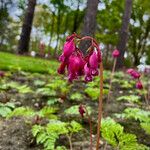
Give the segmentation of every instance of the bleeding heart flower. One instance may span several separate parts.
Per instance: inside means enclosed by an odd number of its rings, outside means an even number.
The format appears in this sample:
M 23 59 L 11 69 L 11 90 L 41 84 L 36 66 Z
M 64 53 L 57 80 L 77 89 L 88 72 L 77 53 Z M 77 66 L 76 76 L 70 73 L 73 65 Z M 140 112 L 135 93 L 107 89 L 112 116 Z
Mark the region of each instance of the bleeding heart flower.
M 140 78 L 141 74 L 140 76 L 140 73 L 135 70 L 131 68 L 127 70 L 127 73 L 131 75 L 134 79 L 136 79 Z
M 74 38 L 72 39 L 68 41 L 66 41 L 65 45 L 64 43 L 63 53 L 64 57 L 68 57 L 75 51 L 75 47 Z
M 139 89 L 143 89 L 143 86 L 141 82 L 142 81 L 138 81 L 136 84 L 136 88 Z
M 117 58 L 120 54 L 119 50 L 115 49 L 112 53 L 112 56 L 115 58 Z
M 134 69 L 131 68 L 127 70 L 127 73 L 130 74 L 131 74 L 131 73 Z
M 95 69 L 99 68 L 98 67 L 98 58 L 97 51 L 94 50 L 89 59 L 89 62 L 90 68 Z
M 81 64 L 80 60 L 81 61 L 79 57 L 74 55 L 71 55 L 69 58 L 68 69 L 69 77 L 69 81 L 73 81 L 71 80 L 76 79 L 79 73 L 80 69 L 80 62 Z
M 85 110 L 83 106 L 81 104 L 79 107 L 79 112 L 82 117 L 84 117 Z

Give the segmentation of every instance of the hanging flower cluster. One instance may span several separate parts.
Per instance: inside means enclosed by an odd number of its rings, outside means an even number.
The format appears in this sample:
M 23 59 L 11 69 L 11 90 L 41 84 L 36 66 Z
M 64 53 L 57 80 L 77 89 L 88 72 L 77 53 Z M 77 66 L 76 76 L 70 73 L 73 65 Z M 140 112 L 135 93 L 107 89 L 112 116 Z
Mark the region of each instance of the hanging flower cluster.
M 71 83 L 74 79 L 78 79 L 78 77 L 84 75 L 85 77 L 85 81 L 89 82 L 92 81 L 93 77 L 93 76 L 97 76 L 99 73 L 98 68 L 98 64 L 102 61 L 101 56 L 101 52 L 97 43 L 94 39 L 88 36 L 82 37 L 82 38 L 76 34 L 75 33 L 65 39 L 67 40 L 66 41 L 63 47 L 63 51 L 60 57 L 59 56 L 59 60 L 61 63 L 59 69 L 58 67 L 58 72 L 59 74 L 63 74 L 65 73 L 65 69 L 67 68 L 68 74 L 68 79 Z M 91 41 L 91 45 L 88 49 L 88 53 L 89 52 L 85 57 L 83 54 L 81 50 L 79 49 L 77 44 L 81 41 L 86 39 L 90 39 Z
M 140 78 L 141 76 L 139 72 L 131 68 L 127 70 L 127 73 L 132 77 L 134 77 L 132 78 L 137 80 L 136 87 L 138 89 L 143 89 L 143 86 L 141 80 L 140 82 Z

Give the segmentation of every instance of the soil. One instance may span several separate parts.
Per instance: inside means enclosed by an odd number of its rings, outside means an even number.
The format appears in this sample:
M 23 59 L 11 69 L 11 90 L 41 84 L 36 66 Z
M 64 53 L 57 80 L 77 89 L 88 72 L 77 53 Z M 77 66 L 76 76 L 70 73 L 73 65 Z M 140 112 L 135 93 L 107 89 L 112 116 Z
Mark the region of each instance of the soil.
M 36 144 L 32 136 L 31 131 L 31 126 L 26 123 L 25 124 L 25 119 L 21 118 L 11 118 L 13 119 L 5 120 L 0 120 L 0 150 L 40 150 L 43 148 L 41 147 L 36 145 Z

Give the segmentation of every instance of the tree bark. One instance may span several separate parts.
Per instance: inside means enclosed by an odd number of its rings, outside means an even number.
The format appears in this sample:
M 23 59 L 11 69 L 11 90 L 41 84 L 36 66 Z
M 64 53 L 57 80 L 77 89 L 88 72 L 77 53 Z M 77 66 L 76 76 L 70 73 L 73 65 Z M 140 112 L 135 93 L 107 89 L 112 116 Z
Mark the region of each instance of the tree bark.
M 132 0 L 125 0 L 125 8 L 123 16 L 122 25 L 120 33 L 119 43 L 118 41 L 117 49 L 120 51 L 120 57 L 118 57 L 116 67 L 118 68 L 122 68 L 124 65 L 124 55 L 126 48 L 126 46 L 128 38 L 128 28 L 131 16 L 132 8 Z
M 83 27 L 81 32 L 81 36 L 94 36 L 96 28 L 96 17 L 97 13 L 98 5 L 99 0 L 88 0 L 87 2 L 87 6 L 85 14 L 84 19 Z M 88 41 L 82 41 L 80 45 L 80 48 L 85 55 L 86 51 L 90 44 L 90 41 L 86 40 Z
M 36 4 L 36 0 L 28 0 L 28 6 L 26 11 L 25 16 L 23 23 L 22 30 L 20 37 L 19 43 L 18 46 L 18 52 L 19 54 L 23 54 L 28 53 L 29 49 L 30 36 L 32 27 L 32 24 L 34 16 L 34 12 Z

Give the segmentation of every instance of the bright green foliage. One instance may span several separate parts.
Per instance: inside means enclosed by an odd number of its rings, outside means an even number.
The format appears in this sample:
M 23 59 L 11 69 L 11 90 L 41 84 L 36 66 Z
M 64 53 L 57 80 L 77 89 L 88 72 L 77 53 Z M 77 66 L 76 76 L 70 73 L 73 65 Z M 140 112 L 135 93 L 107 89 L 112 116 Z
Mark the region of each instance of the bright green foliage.
M 38 113 L 39 116 L 48 118 L 49 119 L 57 119 L 57 116 L 53 114 L 56 113 L 58 109 L 54 107 L 45 106 L 45 107 L 41 109 Z
M 87 93 L 89 97 L 90 96 L 92 99 L 93 100 L 98 100 L 99 95 L 100 91 L 99 88 L 88 87 L 85 89 L 85 93 Z
M 76 93 L 71 94 L 70 98 L 71 100 L 80 101 L 83 99 L 83 95 L 80 93 L 76 92 Z
M 138 144 L 137 141 L 137 139 L 135 135 L 133 134 L 125 133 L 123 128 L 120 124 L 115 122 L 114 120 L 110 118 L 107 118 L 102 120 L 102 137 L 110 144 L 115 148 L 117 148 L 121 150 L 148 150 L 148 148 L 146 146 Z
M 139 103 L 140 99 L 140 97 L 136 95 L 128 95 L 130 96 L 127 95 L 125 96 L 121 96 L 117 98 L 117 101 L 127 101 L 132 103 L 136 102 L 134 103 Z
M 44 107 L 39 111 L 35 111 L 32 109 L 28 107 L 19 107 L 15 109 L 13 110 L 15 111 L 10 112 L 7 117 L 9 118 L 12 117 L 17 116 L 32 117 L 36 115 L 40 115 L 38 116 L 43 117 L 50 119 L 57 119 L 57 116 L 53 114 L 56 113 L 57 109 L 57 108 L 46 106 Z
M 20 93 L 25 94 L 25 93 L 29 93 L 33 92 L 30 87 L 25 84 L 26 85 L 21 85 L 18 83 L 13 81 L 9 83 L 7 83 L 3 85 L 4 89 L 10 89 L 8 88 L 15 89 Z
M 49 83 L 45 86 L 53 90 L 57 90 L 61 92 L 61 94 L 62 94 L 66 95 L 69 91 L 70 87 L 67 82 L 66 80 L 61 80 L 63 79 L 57 77 L 55 78 L 51 81 L 49 82 L 51 83 Z
M 148 122 L 140 123 L 141 127 L 144 129 L 147 134 L 150 134 L 150 119 Z
M 147 134 L 150 134 L 150 112 L 148 111 L 143 110 L 138 108 L 126 108 L 122 114 L 116 114 L 117 117 L 122 118 L 127 118 L 131 119 L 129 118 L 134 119 L 140 121 L 140 124 L 143 129 L 144 129 Z
M 13 110 L 10 114 L 9 113 L 7 117 L 9 118 L 15 116 L 20 116 L 29 117 L 30 116 L 31 117 L 35 115 L 35 114 L 34 110 L 28 107 L 19 107 L 15 109 L 14 108 L 14 112 Z
M 5 117 L 10 113 L 12 112 L 15 107 L 16 106 L 12 103 L 8 102 L 4 104 L 2 103 L 0 103 L 0 116 Z
M 120 80 L 121 87 L 125 89 L 133 88 L 135 86 L 135 82 L 134 81 Z
M 66 112 L 64 113 L 71 115 L 79 115 L 79 105 L 76 105 L 72 106 L 64 111 Z M 87 108 L 89 114 L 93 113 L 92 112 L 92 110 L 90 106 L 85 107 Z
M 35 86 L 42 86 L 46 83 L 44 81 L 40 80 L 35 80 L 34 83 Z
M 36 90 L 36 94 L 42 95 L 45 96 L 56 96 L 56 91 L 50 88 L 46 87 L 41 87 L 43 88 L 39 88 Z
M 50 106 L 55 104 L 60 100 L 57 98 L 50 98 L 52 99 L 48 99 L 47 104 L 48 105 Z
M 54 150 L 55 148 L 55 147 L 57 148 L 56 149 L 61 150 L 65 149 L 65 147 L 61 147 L 59 146 L 57 147 L 55 145 L 56 140 L 58 139 L 60 135 L 66 135 L 66 136 L 74 134 L 72 133 L 80 132 L 78 131 L 82 130 L 82 126 L 78 123 L 74 121 L 70 122 L 72 123 L 67 123 L 56 120 L 51 120 L 49 124 L 48 123 L 46 127 L 43 127 L 39 125 L 34 125 L 32 128 L 32 133 L 34 137 L 36 137 L 37 144 L 43 144 L 45 149 L 46 150 Z
M 51 62 L 47 60 L 45 60 L 38 58 L 33 58 L 25 56 L 19 56 L 7 53 L 0 52 L 1 59 L 0 60 L 0 68 L 4 70 L 9 70 L 13 68 L 21 68 L 19 69 L 29 72 L 27 71 L 31 72 L 48 73 L 49 73 L 50 70 L 54 70 L 58 67 L 58 63 L 55 61 L 51 61 Z
M 148 111 L 143 110 L 138 108 L 126 108 L 123 113 L 123 117 L 128 118 L 132 118 L 136 120 L 139 120 L 141 122 L 146 122 L 148 119 L 150 122 L 150 112 Z

